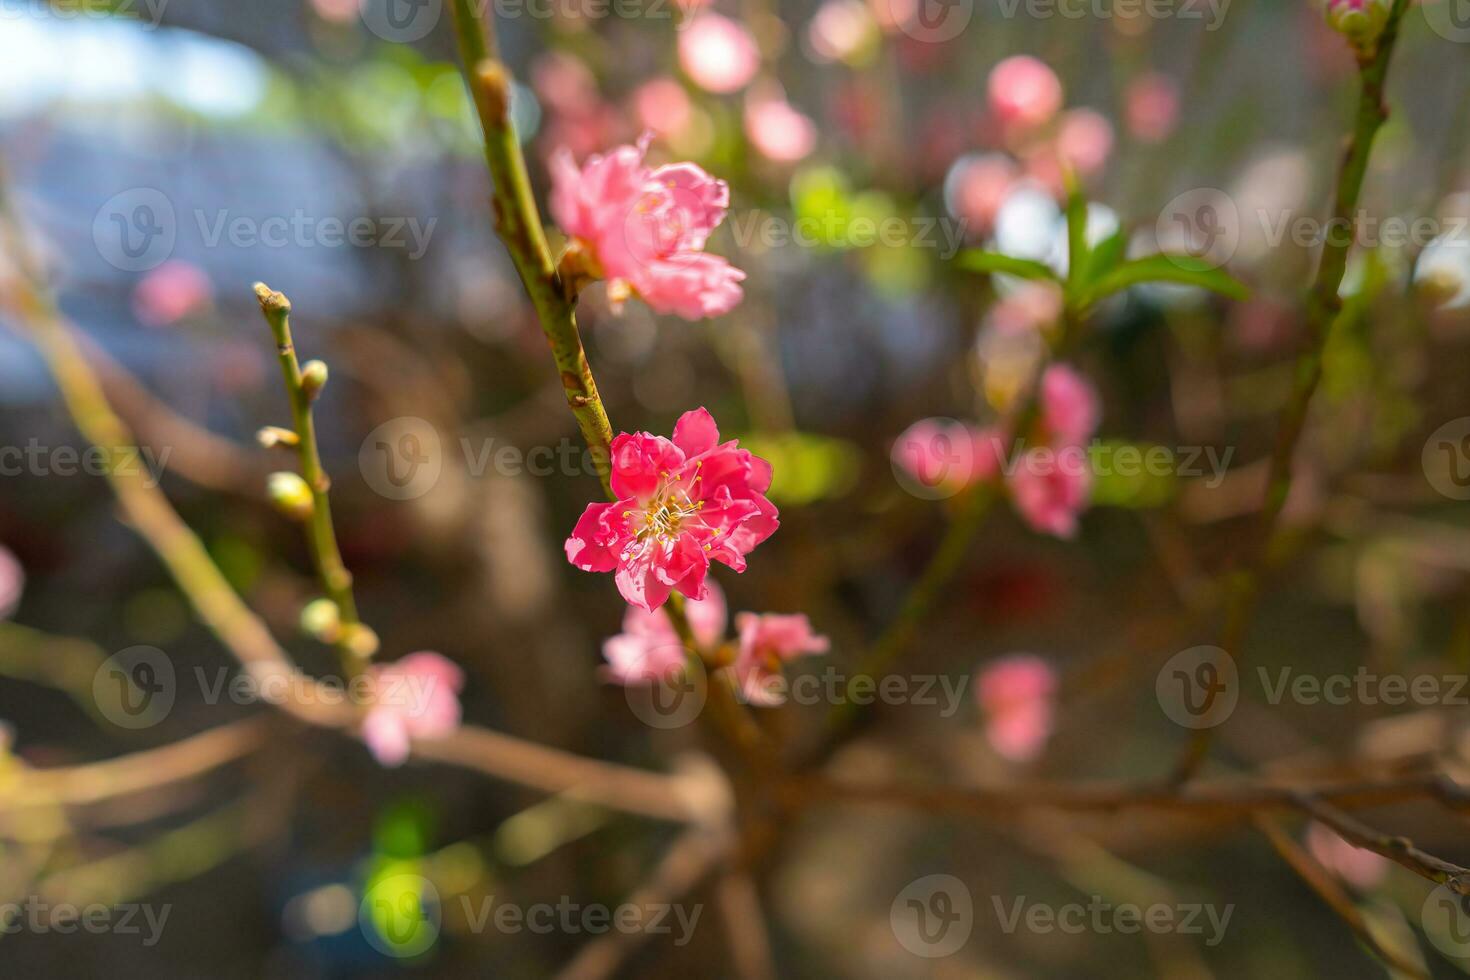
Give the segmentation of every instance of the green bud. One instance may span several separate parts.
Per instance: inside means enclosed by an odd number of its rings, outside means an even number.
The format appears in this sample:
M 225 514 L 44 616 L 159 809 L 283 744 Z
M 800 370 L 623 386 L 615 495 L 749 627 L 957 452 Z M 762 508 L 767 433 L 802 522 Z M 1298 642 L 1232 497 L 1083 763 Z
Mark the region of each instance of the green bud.
M 313 359 L 303 365 L 301 371 L 302 377 L 301 382 L 303 391 L 308 399 L 315 399 L 328 381 L 328 369 L 326 364 L 320 360 Z
M 306 482 L 298 474 L 287 472 L 275 472 L 268 477 L 268 496 L 274 506 L 282 513 L 293 520 L 304 521 L 312 516 L 314 508 L 313 496 Z
M 340 611 L 335 602 L 326 598 L 318 598 L 307 604 L 301 612 L 300 625 L 304 632 L 324 643 L 335 643 L 340 633 Z
M 362 623 L 356 623 L 346 629 L 343 638 L 348 649 L 352 654 L 364 660 L 370 659 L 379 649 L 380 641 L 374 630 Z
M 278 446 L 295 446 L 300 442 L 297 434 L 293 431 L 276 426 L 267 426 L 260 429 L 256 434 L 257 441 L 263 447 L 268 449 Z

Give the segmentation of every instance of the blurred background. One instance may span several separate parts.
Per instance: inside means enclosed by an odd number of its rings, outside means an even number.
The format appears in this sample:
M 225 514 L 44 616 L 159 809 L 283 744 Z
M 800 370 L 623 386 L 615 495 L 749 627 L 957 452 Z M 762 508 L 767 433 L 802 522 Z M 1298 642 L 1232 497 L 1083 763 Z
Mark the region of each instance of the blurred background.
M 1146 472 L 1099 471 L 1077 537 L 1059 541 L 997 506 L 901 666 L 908 678 L 945 679 L 959 698 L 887 704 L 829 763 L 839 775 L 963 784 L 1162 776 L 1190 734 L 1160 708 L 1158 668 L 1179 651 L 1213 641 L 1212 584 L 1243 540 L 1303 334 L 1302 299 L 1319 254 L 1308 223 L 1324 214 L 1356 94 L 1353 52 L 1309 3 L 1040 4 L 1034 0 L 642 0 L 505 0 L 495 11 L 533 181 L 544 196 L 547 156 L 564 145 L 579 159 L 654 132 L 652 160 L 692 160 L 731 184 L 731 213 L 708 247 L 747 272 L 743 305 L 711 322 L 656 317 L 635 299 L 615 315 L 599 284 L 582 296 L 578 318 L 614 430 L 668 433 L 679 413 L 704 404 L 729 436 L 772 462 L 782 526 L 741 575 L 716 571 L 733 609 L 805 612 L 833 649 L 790 665 L 792 675 L 850 671 L 925 567 L 959 499 L 891 462 L 899 435 L 927 416 L 983 424 L 1005 399 L 1024 288 L 959 268 L 962 247 L 1054 261 L 1065 252 L 1060 159 L 1079 172 L 1098 239 L 1122 227 L 1135 253 L 1204 243 L 1252 292 L 1239 303 L 1180 286 L 1134 288 L 1099 307 L 1071 361 L 1102 394 L 1102 446 L 1169 449 L 1170 465 Z M 0 153 L 39 260 L 165 491 L 233 584 L 310 673 L 332 674 L 332 651 L 301 633 L 299 611 L 318 591 L 301 533 L 265 503 L 265 476 L 284 465 L 252 439 L 259 426 L 290 422 L 270 337 L 249 286 L 260 279 L 292 298 L 298 351 L 329 362 L 332 382 L 316 409 L 342 550 L 386 659 L 434 649 L 465 668 L 465 720 L 582 754 L 660 770 L 689 751 L 721 752 L 700 726 L 653 726 L 597 670 L 625 609 L 609 580 L 570 568 L 560 544 L 597 488 L 536 321 L 493 228 L 479 132 L 458 68 L 447 9 L 397 0 L 0 0 Z M 111 806 L 57 832 L 54 813 L 3 820 L 2 900 L 136 903 L 168 918 L 154 930 L 17 928 L 0 938 L 4 977 L 551 977 L 594 937 L 579 929 L 501 930 L 473 920 L 483 903 L 617 905 L 639 888 L 677 831 L 435 764 L 382 769 L 357 742 L 302 727 L 212 686 L 237 671 L 118 512 L 105 481 L 65 461 L 85 448 L 9 304 L 0 304 L 0 445 L 10 447 L 0 495 L 6 622 L 0 624 L 0 709 L 17 766 L 66 766 L 153 747 L 253 714 L 270 720 L 260 748 L 207 778 Z M 1452 774 L 1465 767 L 1464 704 L 1274 698 L 1263 673 L 1461 678 L 1470 667 L 1469 442 L 1470 300 L 1469 52 L 1452 8 L 1436 3 L 1408 15 L 1362 205 L 1373 219 L 1430 220 L 1419 233 L 1359 243 L 1287 509 L 1290 552 L 1268 582 L 1234 716 L 1220 729 L 1212 772 L 1379 776 L 1431 761 Z M 1348 929 L 1247 824 L 1145 811 L 993 821 L 903 808 L 829 806 L 803 812 L 753 874 L 779 977 L 1385 976 Z M 1423 917 L 1429 883 L 1291 824 L 1379 931 L 1435 976 L 1457 976 L 1470 960 Z M 1021 760 L 998 747 L 972 680 L 988 663 L 1021 652 L 1041 658 L 1058 680 L 1045 748 Z M 621 976 L 742 976 L 707 882 L 679 900 L 704 912 L 689 935 L 654 935 L 622 964 Z M 1096 900 L 1228 913 L 1219 935 L 1170 930 L 1004 928 L 1015 902 L 1057 909 Z M 930 875 L 953 875 L 973 904 L 973 931 L 946 956 L 907 948 L 895 923 L 904 893 Z M 170 708 L 129 728 L 94 695 L 107 658 L 141 647 L 162 651 L 175 682 Z M 1371 822 L 1451 861 L 1470 862 L 1463 815 L 1419 802 L 1372 812 Z M 1044 115 L 1024 141 L 998 112 L 995 66 L 1021 54 L 1051 67 L 1062 97 L 1015 96 Z M 434 929 L 402 935 L 360 909 L 365 895 L 402 874 L 435 887 Z M 763 709 L 760 722 L 790 746 L 814 742 L 830 704 Z M 410 437 L 425 450 L 426 475 L 403 486 L 376 447 Z

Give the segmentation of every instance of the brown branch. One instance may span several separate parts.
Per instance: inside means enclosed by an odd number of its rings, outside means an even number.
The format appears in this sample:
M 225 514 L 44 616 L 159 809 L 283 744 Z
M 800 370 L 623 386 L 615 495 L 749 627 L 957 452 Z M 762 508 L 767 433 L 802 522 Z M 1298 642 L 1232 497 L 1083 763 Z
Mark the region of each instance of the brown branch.
M 1425 978 L 1429 976 L 1422 965 L 1406 959 L 1402 954 L 1383 945 L 1372 932 L 1357 906 L 1338 880 L 1282 829 L 1276 821 L 1264 815 L 1258 814 L 1252 818 L 1255 824 L 1283 860 L 1345 923 L 1373 954 L 1386 964 L 1410 976 Z

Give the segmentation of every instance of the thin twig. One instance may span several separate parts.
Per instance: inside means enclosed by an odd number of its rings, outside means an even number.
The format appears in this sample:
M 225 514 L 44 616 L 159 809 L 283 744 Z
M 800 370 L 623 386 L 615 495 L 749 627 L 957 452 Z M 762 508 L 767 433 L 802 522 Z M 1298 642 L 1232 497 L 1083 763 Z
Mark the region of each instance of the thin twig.
M 321 461 L 316 434 L 312 404 L 319 391 L 307 388 L 297 356 L 290 328 L 291 303 L 283 294 L 272 290 L 263 283 L 257 283 L 254 289 L 263 314 L 272 331 L 290 405 L 301 474 L 312 494 L 311 514 L 306 518 L 307 534 L 318 575 L 327 597 L 337 607 L 338 619 L 334 641 L 344 669 L 350 677 L 359 672 L 363 661 L 370 659 L 377 645 L 374 635 L 361 624 L 352 587 L 353 578 L 342 559 L 330 508 L 329 492 L 331 481 Z
M 1422 965 L 1405 959 L 1400 952 L 1384 946 L 1371 930 L 1358 907 L 1339 881 L 1283 830 L 1275 819 L 1262 814 L 1256 814 L 1252 820 L 1282 859 L 1344 922 L 1375 956 L 1391 967 L 1413 977 L 1429 977 Z
M 1309 341 L 1295 363 L 1293 388 L 1281 417 L 1269 464 L 1264 503 L 1242 565 L 1225 578 L 1226 608 L 1219 646 L 1239 663 L 1260 592 L 1262 575 L 1276 544 L 1279 519 L 1292 487 L 1292 465 L 1314 394 L 1322 378 L 1325 347 L 1342 305 L 1339 292 L 1357 227 L 1357 206 L 1375 138 L 1388 114 L 1384 96 L 1385 83 L 1401 20 L 1409 0 L 1396 0 L 1374 54 L 1360 62 L 1360 90 L 1355 125 L 1341 161 L 1333 211 L 1315 281 L 1308 295 L 1306 317 Z M 1193 777 L 1208 755 L 1215 729 L 1203 727 L 1193 734 L 1171 776 L 1180 782 Z

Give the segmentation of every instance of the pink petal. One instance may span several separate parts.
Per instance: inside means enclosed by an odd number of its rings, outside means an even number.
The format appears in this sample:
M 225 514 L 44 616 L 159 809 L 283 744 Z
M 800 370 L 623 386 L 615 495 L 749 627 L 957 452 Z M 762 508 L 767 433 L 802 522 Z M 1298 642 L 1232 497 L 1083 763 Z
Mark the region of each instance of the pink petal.
M 672 438 L 674 443 L 689 459 L 711 450 L 719 443 L 719 429 L 707 409 L 701 407 L 682 414 L 675 426 Z

